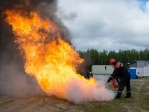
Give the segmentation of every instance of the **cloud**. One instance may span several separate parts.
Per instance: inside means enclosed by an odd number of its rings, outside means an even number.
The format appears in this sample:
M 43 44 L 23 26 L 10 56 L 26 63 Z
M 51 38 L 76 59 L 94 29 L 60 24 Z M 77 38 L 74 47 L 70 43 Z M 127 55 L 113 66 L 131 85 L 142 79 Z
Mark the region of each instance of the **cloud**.
M 58 3 L 58 15 L 62 20 L 65 26 L 68 28 L 73 39 L 72 42 L 76 49 L 79 50 L 85 50 L 93 48 L 100 50 L 106 49 L 107 50 L 129 49 L 135 48 L 135 49 L 139 50 L 147 48 L 149 48 L 149 38 L 148 40 L 149 32 L 149 14 L 148 16 L 149 10 L 149 2 L 143 2 L 136 0 L 120 0 L 122 1 L 116 0 L 111 0 L 107 1 L 99 0 L 95 0 L 89 1 L 91 0 L 71 0 L 67 1 L 59 0 Z M 63 12 L 63 16 L 68 16 L 68 17 L 72 14 L 76 15 L 75 16 L 69 19 L 67 19 L 62 17 L 62 13 L 59 12 Z

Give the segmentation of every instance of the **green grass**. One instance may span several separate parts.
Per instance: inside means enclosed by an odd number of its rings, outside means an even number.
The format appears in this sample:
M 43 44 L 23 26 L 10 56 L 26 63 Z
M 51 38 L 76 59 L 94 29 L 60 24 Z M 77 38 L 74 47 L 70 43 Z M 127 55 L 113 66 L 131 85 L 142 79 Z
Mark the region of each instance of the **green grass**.
M 123 98 L 125 94 L 125 92 L 126 90 L 123 91 L 123 94 L 121 99 L 115 99 L 109 102 L 90 102 L 83 104 L 83 106 L 85 110 L 85 112 L 140 112 L 145 111 L 145 112 L 149 111 L 149 78 L 145 78 L 141 79 L 131 80 L 132 97 L 133 98 L 126 98 L 128 99 Z M 112 89 L 111 87 L 110 89 Z M 116 90 L 115 91 L 116 93 Z

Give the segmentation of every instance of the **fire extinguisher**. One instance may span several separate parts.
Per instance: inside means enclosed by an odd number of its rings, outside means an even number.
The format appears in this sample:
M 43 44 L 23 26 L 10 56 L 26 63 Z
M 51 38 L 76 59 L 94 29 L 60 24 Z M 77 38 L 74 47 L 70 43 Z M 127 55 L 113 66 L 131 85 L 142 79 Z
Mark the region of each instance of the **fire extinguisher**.
M 112 84 L 115 89 L 119 88 L 118 87 L 118 83 L 116 83 L 116 79 L 112 79 Z

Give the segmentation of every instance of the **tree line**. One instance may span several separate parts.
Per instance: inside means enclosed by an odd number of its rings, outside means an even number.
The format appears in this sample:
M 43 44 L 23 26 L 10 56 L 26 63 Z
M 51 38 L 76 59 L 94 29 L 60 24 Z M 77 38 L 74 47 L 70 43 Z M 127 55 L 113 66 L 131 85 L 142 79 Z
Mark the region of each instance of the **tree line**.
M 83 58 L 86 62 L 86 67 L 89 68 L 90 68 L 91 65 L 109 65 L 109 61 L 111 58 L 115 58 L 117 60 L 121 61 L 124 65 L 128 67 L 128 64 L 135 61 L 136 60 L 149 60 L 149 49 L 141 50 L 132 49 L 130 50 L 121 50 L 121 48 L 118 52 L 116 51 L 106 51 L 108 50 L 99 51 L 95 49 L 89 49 L 86 51 L 77 51 L 79 54 L 81 58 Z

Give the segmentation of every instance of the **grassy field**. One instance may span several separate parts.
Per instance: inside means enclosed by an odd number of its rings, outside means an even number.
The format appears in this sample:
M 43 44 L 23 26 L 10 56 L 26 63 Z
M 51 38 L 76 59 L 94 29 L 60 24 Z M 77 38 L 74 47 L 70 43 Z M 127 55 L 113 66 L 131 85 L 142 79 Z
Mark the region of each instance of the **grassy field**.
M 128 99 L 123 98 L 125 95 L 125 89 L 123 92 L 122 98 L 120 99 L 115 99 L 109 102 L 88 102 L 84 104 L 75 104 L 70 102 L 66 100 L 62 100 L 58 98 L 51 96 L 53 97 L 44 96 L 40 96 L 24 98 L 16 98 L 12 97 L 0 96 L 0 112 L 149 112 L 149 78 L 143 78 L 141 79 L 131 80 L 132 96 L 132 98 L 128 98 Z M 112 87 L 107 87 L 112 89 L 116 92 Z
M 141 79 L 131 80 L 132 98 L 122 98 L 125 96 L 125 92 L 126 90 L 123 91 L 123 94 L 121 99 L 115 99 L 109 102 L 100 102 L 96 103 L 98 102 L 87 103 L 84 105 L 86 110 L 86 112 L 149 112 L 149 78 L 143 78 Z

